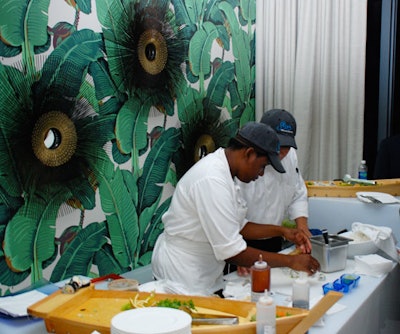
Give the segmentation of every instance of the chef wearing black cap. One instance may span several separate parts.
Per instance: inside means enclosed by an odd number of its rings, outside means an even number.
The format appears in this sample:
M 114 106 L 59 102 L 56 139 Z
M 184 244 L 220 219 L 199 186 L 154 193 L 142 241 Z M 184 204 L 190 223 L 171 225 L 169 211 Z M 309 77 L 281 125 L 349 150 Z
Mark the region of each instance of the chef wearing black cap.
M 240 187 L 235 183 L 235 177 L 244 182 L 250 182 L 263 175 L 265 167 L 269 164 L 280 173 L 285 172 L 279 157 L 279 141 L 274 129 L 262 123 L 249 122 L 240 129 L 236 137 L 232 138 L 227 148 L 220 148 L 201 159 L 180 179 L 173 195 L 170 207 L 163 217 L 164 231 L 158 238 L 153 252 L 152 263 L 153 274 L 156 279 L 172 282 L 180 293 L 209 295 L 223 286 L 222 280 L 223 270 L 226 262 L 242 266 L 251 266 L 261 254 L 271 267 L 286 267 L 311 273 L 319 268 L 319 262 L 310 255 L 311 244 L 304 232 L 279 226 L 254 224 L 246 219 L 247 206 L 241 195 Z M 253 239 L 273 236 L 282 236 L 296 243 L 305 253 L 293 256 L 262 251 L 247 246 L 244 238 Z

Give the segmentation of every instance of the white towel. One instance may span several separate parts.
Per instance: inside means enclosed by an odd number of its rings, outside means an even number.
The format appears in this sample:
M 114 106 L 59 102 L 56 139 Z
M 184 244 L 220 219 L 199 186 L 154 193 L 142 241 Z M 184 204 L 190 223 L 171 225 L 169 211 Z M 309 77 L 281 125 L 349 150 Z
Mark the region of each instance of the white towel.
M 364 224 L 359 222 L 354 222 L 352 225 L 352 231 L 363 234 L 374 242 L 377 247 L 384 252 L 394 260 L 398 262 L 399 260 L 399 255 L 397 251 L 396 246 L 397 241 L 393 233 L 391 228 L 383 226 L 377 226 L 368 224 Z
M 359 274 L 363 274 L 372 276 L 376 277 L 380 277 L 385 274 L 389 272 L 393 269 L 393 261 L 385 258 L 377 254 L 370 254 L 366 255 L 359 255 L 354 257 L 356 265 L 355 272 Z
M 246 280 L 242 282 L 240 281 L 227 281 L 224 289 L 223 292 L 224 297 L 228 299 L 243 300 L 250 300 L 251 298 L 251 286 L 250 281 Z

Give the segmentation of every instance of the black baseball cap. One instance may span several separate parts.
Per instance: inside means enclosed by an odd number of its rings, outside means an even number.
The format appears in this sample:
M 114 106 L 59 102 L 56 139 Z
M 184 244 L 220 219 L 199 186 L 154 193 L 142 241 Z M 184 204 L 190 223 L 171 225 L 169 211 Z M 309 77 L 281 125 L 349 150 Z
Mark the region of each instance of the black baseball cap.
M 294 117 L 287 111 L 283 109 L 270 109 L 272 110 L 265 111 L 260 121 L 260 122 L 268 125 L 272 127 L 276 132 L 278 136 L 281 146 L 288 146 L 297 149 L 297 145 L 295 141 L 296 129 L 296 122 Z
M 285 169 L 281 163 L 279 155 L 280 149 L 280 145 L 277 133 L 273 130 L 270 126 L 263 123 L 253 122 L 248 122 L 241 128 L 235 138 L 238 141 L 250 147 L 254 147 L 254 148 L 267 156 L 269 162 L 275 170 L 281 173 L 285 173 Z

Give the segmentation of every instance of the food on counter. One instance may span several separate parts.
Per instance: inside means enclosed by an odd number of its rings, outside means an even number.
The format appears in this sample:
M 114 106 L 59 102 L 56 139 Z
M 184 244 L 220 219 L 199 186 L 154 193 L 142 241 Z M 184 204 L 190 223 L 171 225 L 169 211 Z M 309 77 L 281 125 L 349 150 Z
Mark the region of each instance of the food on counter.
M 287 317 L 294 315 L 293 313 L 283 310 L 278 310 L 277 308 L 276 314 L 276 318 L 280 318 Z M 251 323 L 256 321 L 256 314 L 253 314 L 250 318 Z
M 133 291 L 138 291 L 139 282 L 137 280 L 131 279 L 117 279 L 109 282 L 108 285 L 107 284 L 109 290 L 114 290 Z
M 292 316 L 293 314 L 287 311 L 278 311 L 277 309 L 276 316 L 277 318 L 284 317 Z
M 136 294 L 134 298 L 129 298 L 129 303 L 126 304 L 122 306 L 122 310 L 127 310 L 135 308 L 139 308 L 146 307 L 155 306 L 155 292 L 152 292 L 147 298 L 143 299 L 139 299 L 139 294 Z
M 290 255 L 299 255 L 303 253 L 303 251 L 299 248 L 295 248 L 294 250 L 287 254 Z
M 330 187 L 334 186 L 345 187 L 351 186 L 349 187 L 359 187 L 372 186 L 376 186 L 377 184 L 371 185 L 373 184 L 354 183 L 350 182 L 338 181 L 306 181 L 306 186 L 323 186 Z
M 360 191 L 368 191 L 375 192 L 377 191 L 387 193 L 393 196 L 400 196 L 399 190 L 400 188 L 400 179 L 381 179 L 379 180 L 371 180 L 371 182 L 375 182 L 375 184 L 371 184 L 348 182 L 343 181 L 345 180 L 325 181 L 315 181 L 311 180 L 305 181 L 309 198 L 310 197 L 357 197 L 356 193 Z
M 155 298 L 155 292 L 153 291 L 147 298 L 143 299 L 139 299 L 139 294 L 136 294 L 134 298 L 130 298 L 128 303 L 122 306 L 122 310 L 127 310 L 135 308 L 152 307 L 167 307 L 171 308 L 180 309 L 182 306 L 187 307 L 193 310 L 197 310 L 196 309 L 192 300 L 186 301 L 181 301 L 177 299 L 171 299 L 167 298 L 162 300 L 156 301 Z
M 193 310 L 195 310 L 195 308 L 194 304 L 192 300 L 186 301 L 183 302 L 176 299 L 170 300 L 172 299 L 165 299 L 156 303 L 156 306 L 161 307 L 167 307 L 179 309 L 180 308 L 183 306 L 188 307 Z
M 74 293 L 81 288 L 90 286 L 90 280 L 76 275 L 70 279 L 70 281 L 65 284 L 62 289 L 62 293 L 67 294 L 72 294 Z

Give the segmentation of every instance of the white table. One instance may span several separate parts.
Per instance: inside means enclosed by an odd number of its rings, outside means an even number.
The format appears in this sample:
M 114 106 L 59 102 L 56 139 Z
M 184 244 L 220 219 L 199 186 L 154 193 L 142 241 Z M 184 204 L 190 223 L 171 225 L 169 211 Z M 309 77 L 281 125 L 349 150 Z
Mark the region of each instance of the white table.
M 325 327 L 311 327 L 309 334 L 319 333 L 323 334 L 336 333 L 351 334 L 355 333 L 388 334 L 400 332 L 400 270 L 398 264 L 389 275 L 379 278 L 363 276 L 360 282 L 360 286 L 349 294 L 344 296 L 338 303 L 345 305 L 346 309 L 335 314 L 325 316 Z M 351 230 L 351 223 L 356 221 L 367 224 L 391 227 L 396 237 L 400 242 L 400 221 L 399 204 L 392 204 L 378 205 L 363 203 L 355 198 L 331 198 L 311 197 L 309 201 L 310 214 L 309 219 L 309 228 L 327 228 L 330 233 L 335 233 L 345 228 Z M 25 334 L 47 334 L 43 320 L 19 319 L 6 319 L 0 318 L 0 333 Z M 151 267 L 147 266 L 122 275 L 128 278 L 137 278 L 141 284 L 152 280 Z M 272 277 L 272 288 L 284 290 L 290 295 L 291 283 L 286 281 L 276 273 Z M 313 285 L 311 299 L 321 292 L 322 281 L 319 286 Z M 340 276 L 340 272 L 327 275 L 327 282 Z M 390 326 L 392 320 L 394 328 L 383 329 L 386 326 Z M 351 269 L 351 260 L 348 264 L 350 266 L 347 270 Z
M 334 333 L 353 333 L 374 334 L 378 333 L 385 334 L 399 333 L 400 323 L 400 295 L 399 291 L 400 273 L 399 265 L 397 265 L 392 272 L 382 278 L 377 278 L 365 276 L 361 276 L 360 286 L 354 289 L 337 302 L 346 306 L 346 309 L 335 314 L 324 316 L 325 323 L 325 327 L 312 327 L 309 334 L 319 333 L 323 334 Z
M 343 296 L 323 318 L 323 322 L 317 322 L 317 326 L 313 326 L 309 331 L 310 334 L 334 334 L 338 333 L 349 334 L 357 333 L 368 334 L 398 334 L 400 330 L 400 291 L 399 287 L 400 277 L 400 265 L 395 263 L 392 271 L 380 277 L 376 277 L 364 275 L 360 275 L 359 285 Z M 291 301 L 292 285 L 295 279 L 290 276 L 290 269 L 274 268 L 271 271 L 271 290 L 277 305 L 287 306 L 291 306 Z M 318 275 L 309 279 L 310 285 L 310 301 L 316 301 L 323 296 L 323 292 L 322 287 L 325 283 L 332 282 L 340 277 L 343 273 L 354 273 L 356 268 L 355 260 L 347 259 L 345 270 L 329 273 L 322 273 L 326 280 L 322 281 L 318 280 Z M 227 280 L 238 282 L 246 282 L 249 278 L 238 277 L 236 272 L 226 275 Z
M 400 280 L 400 268 L 397 264 L 391 273 L 379 278 L 368 276 L 362 274 L 358 286 L 345 294 L 337 303 L 347 308 L 332 314 L 327 314 L 323 317 L 324 327 L 319 327 L 313 326 L 309 331 L 310 334 L 322 334 L 337 333 L 350 334 L 354 333 L 373 334 L 381 333 L 389 334 L 399 333 L 399 326 L 396 331 L 389 329 L 383 330 L 384 326 L 389 326 L 393 320 L 397 321 L 397 326 L 400 325 L 400 290 L 398 289 Z M 344 273 L 350 273 L 354 271 L 355 264 L 354 260 L 348 260 L 345 270 L 333 273 L 325 274 L 326 280 L 321 282 L 317 280 L 311 280 L 310 299 L 313 300 L 322 294 L 322 285 L 328 282 L 332 282 Z M 293 279 L 283 273 L 281 269 L 273 269 L 271 273 L 271 290 L 289 294 L 291 294 L 291 284 Z
M 324 329 L 313 327 L 309 333 L 376 333 L 387 334 L 400 332 L 400 288 L 400 270 L 398 265 L 389 275 L 381 280 L 370 278 L 363 279 L 363 284 L 369 284 L 373 291 L 365 296 L 363 290 L 355 291 L 355 303 L 352 307 L 356 312 L 345 313 L 326 317 L 326 325 Z M 400 244 L 400 204 L 374 204 L 364 203 L 355 198 L 315 197 L 309 197 L 309 228 L 327 228 L 330 233 L 336 233 L 341 230 L 346 229 L 351 230 L 351 224 L 355 222 L 390 227 L 398 241 L 398 248 Z M 349 303 L 350 307 L 353 298 L 349 294 L 338 303 Z M 381 332 L 377 329 L 381 327 Z
M 356 198 L 317 197 L 309 197 L 309 219 L 308 223 L 310 228 L 316 228 L 318 229 L 327 228 L 329 232 L 334 234 L 344 229 L 351 230 L 351 224 L 354 222 L 360 222 L 366 224 L 370 224 L 378 226 L 386 226 L 391 228 L 398 241 L 400 241 L 400 204 L 375 204 L 362 202 Z
M 324 327 L 313 326 L 309 331 L 310 334 L 324 334 L 335 333 L 351 334 L 355 333 L 372 334 L 394 334 L 399 332 L 400 316 L 400 291 L 399 287 L 400 277 L 400 267 L 397 263 L 391 272 L 379 278 L 362 275 L 358 287 L 352 290 L 337 302 L 347 308 L 338 312 L 324 316 Z M 37 319 L 0 319 L 0 333 L 25 334 L 47 334 L 43 320 Z M 279 295 L 278 302 L 285 299 L 285 303 L 290 303 L 291 287 L 293 280 L 288 273 L 280 268 L 273 268 L 271 274 L 271 290 Z M 353 272 L 355 267 L 354 260 L 347 260 L 346 270 L 325 274 L 326 280 L 321 282 L 316 279 L 310 279 L 311 288 L 310 293 L 311 301 L 322 294 L 322 284 L 333 281 L 344 273 Z M 128 278 L 136 278 L 142 283 L 151 280 L 151 266 L 147 266 L 123 275 Z M 230 273 L 230 279 L 244 279 L 235 277 L 236 273 Z M 383 328 L 392 324 L 392 328 Z

